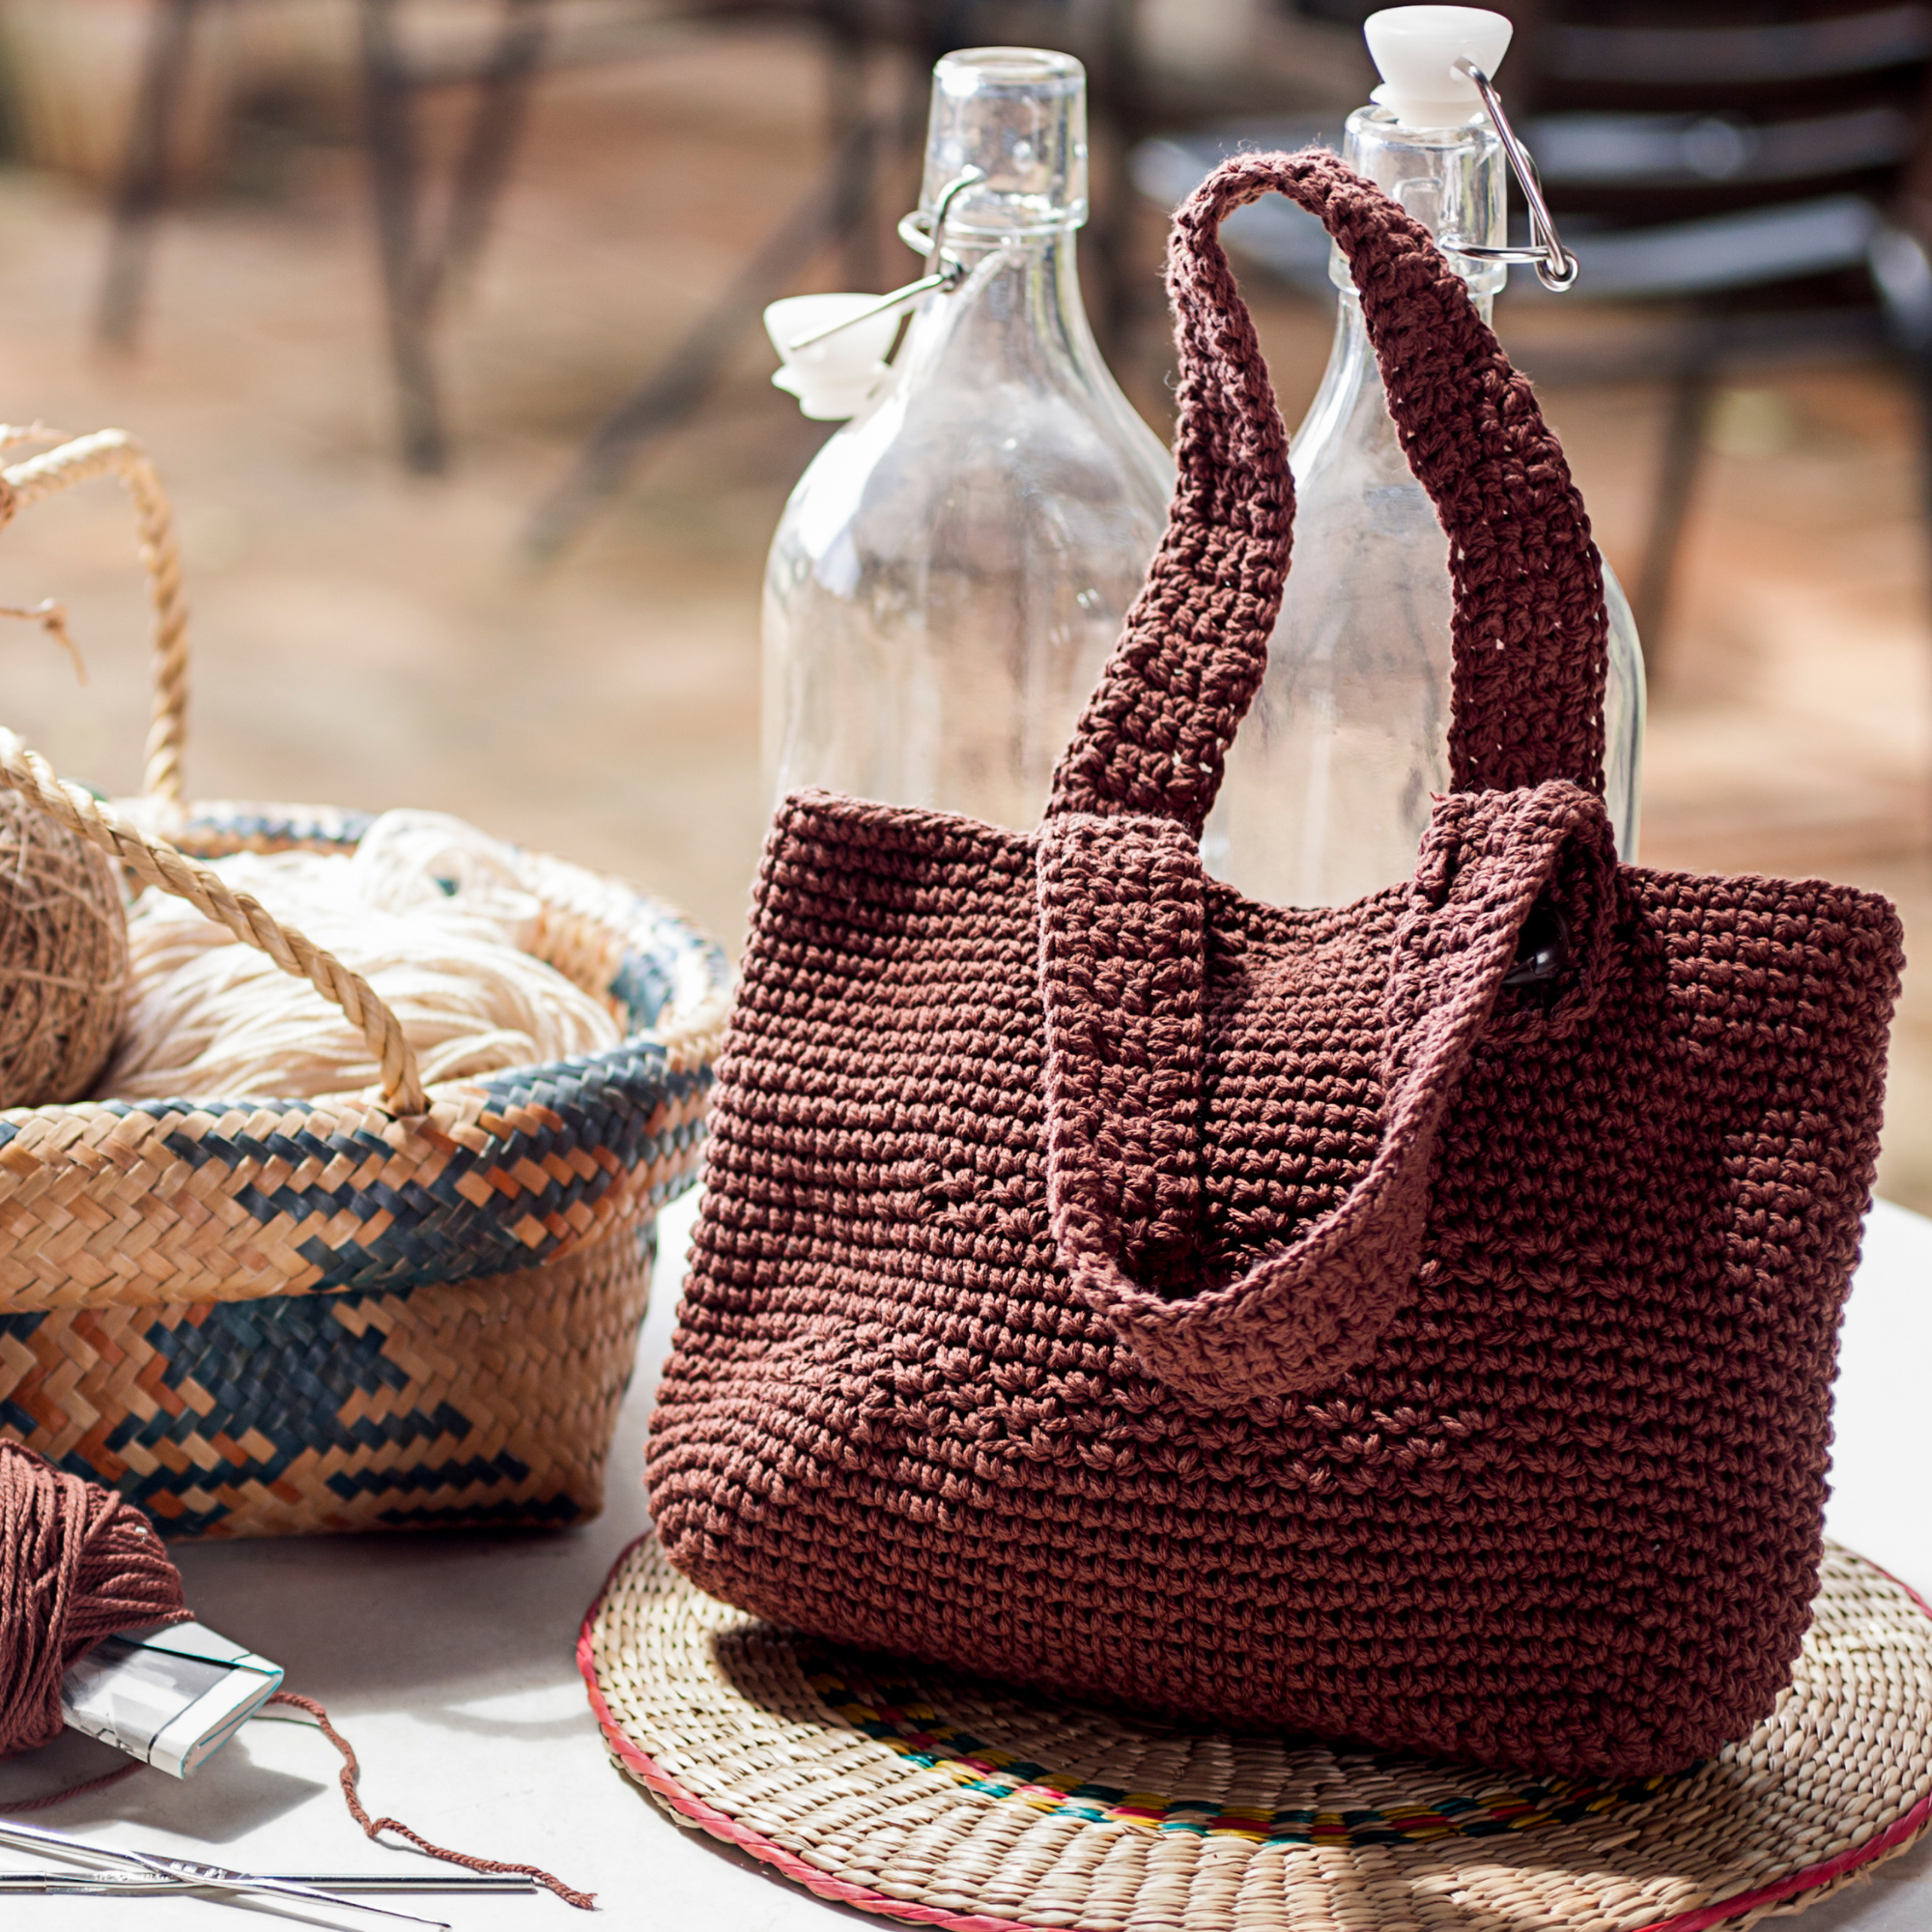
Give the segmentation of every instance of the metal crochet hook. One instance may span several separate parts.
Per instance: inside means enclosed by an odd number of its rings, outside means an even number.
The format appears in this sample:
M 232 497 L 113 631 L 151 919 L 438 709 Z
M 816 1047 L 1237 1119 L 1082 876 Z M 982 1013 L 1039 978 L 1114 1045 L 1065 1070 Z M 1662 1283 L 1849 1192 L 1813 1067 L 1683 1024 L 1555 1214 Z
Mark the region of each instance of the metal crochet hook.
M 526 1892 L 539 1889 L 535 1881 L 516 1874 L 472 1874 L 447 1873 L 265 1874 L 276 1883 L 310 1887 L 330 1892 Z M 188 1878 L 121 1871 L 93 1873 L 66 1871 L 0 1871 L 0 1893 L 173 1893 L 195 1889 L 195 1882 Z
M 786 349 L 794 354 L 869 319 L 915 300 L 932 291 L 952 292 L 966 277 L 966 265 L 954 259 L 933 272 L 884 296 L 864 309 L 787 343 Z M 945 220 L 952 202 L 964 188 L 985 178 L 982 170 L 969 165 L 938 197 L 928 231 L 918 226 L 919 213 L 908 214 L 900 224 L 900 234 L 914 249 L 936 261 L 940 259 Z
M 288 1896 L 437 1928 L 435 1932 L 452 1932 L 447 1922 L 431 1920 L 371 1904 L 297 1881 L 242 1872 L 199 1861 L 101 1845 L 93 1841 L 8 1819 L 0 1819 L 0 1842 L 54 1851 L 58 1855 L 117 1865 L 178 1881 L 192 1889 Z
M 1528 206 L 1533 244 L 1530 248 L 1500 247 L 1475 244 L 1445 237 L 1439 242 L 1444 251 L 1478 261 L 1533 265 L 1540 282 L 1552 292 L 1563 292 L 1575 285 L 1579 270 L 1577 260 L 1562 243 L 1545 197 L 1533 158 L 1510 125 L 1492 78 L 1467 56 L 1458 56 L 1451 68 L 1473 83 L 1502 145 Z

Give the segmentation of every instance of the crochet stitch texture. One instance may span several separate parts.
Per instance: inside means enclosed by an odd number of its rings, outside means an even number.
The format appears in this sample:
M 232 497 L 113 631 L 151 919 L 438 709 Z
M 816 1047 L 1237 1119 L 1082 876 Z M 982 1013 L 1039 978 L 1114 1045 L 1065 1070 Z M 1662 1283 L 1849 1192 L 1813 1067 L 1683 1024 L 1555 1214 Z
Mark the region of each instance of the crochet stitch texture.
M 1168 533 L 1033 835 L 815 792 L 788 799 L 772 829 L 713 1121 L 709 1188 L 649 1451 L 650 1498 L 667 1553 L 707 1591 L 826 1637 L 1215 1723 L 1302 1730 L 1526 1769 L 1635 1776 L 1678 1768 L 1751 1728 L 1786 1683 L 1817 1580 L 1836 1324 L 1870 1189 L 1901 930 L 1887 901 L 1845 887 L 1619 867 L 1601 801 L 1605 628 L 1600 565 L 1558 443 L 1424 228 L 1326 154 L 1231 159 L 1177 213 L 1169 271 L 1181 360 L 1179 482 Z M 1448 529 L 1456 601 L 1452 771 L 1409 883 L 1337 909 L 1261 906 L 1203 874 L 1196 841 L 1277 615 L 1293 514 L 1285 433 L 1216 230 L 1227 212 L 1273 188 L 1320 214 L 1350 258 L 1405 448 Z M 1570 962 L 1548 986 L 1503 986 L 1538 905 L 1566 923 Z

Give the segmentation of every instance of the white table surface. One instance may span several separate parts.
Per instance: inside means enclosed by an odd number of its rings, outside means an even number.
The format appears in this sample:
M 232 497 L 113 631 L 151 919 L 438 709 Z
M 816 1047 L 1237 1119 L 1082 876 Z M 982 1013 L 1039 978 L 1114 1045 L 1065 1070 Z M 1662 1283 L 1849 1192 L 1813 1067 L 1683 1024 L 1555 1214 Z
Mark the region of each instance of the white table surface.
M 647 1524 L 639 1477 L 644 1423 L 671 1329 L 676 1277 L 696 1204 L 688 1198 L 664 1217 L 665 1272 L 640 1347 L 640 1370 L 623 1410 L 606 1512 L 597 1522 L 562 1533 L 408 1535 L 185 1547 L 178 1551 L 193 1607 L 208 1625 L 282 1662 L 290 1688 L 322 1699 L 361 1754 L 369 1808 L 399 1815 L 431 1839 L 477 1854 L 541 1864 L 600 1897 L 606 1924 L 699 1932 L 823 1932 L 836 1921 L 881 1923 L 813 1898 L 712 1839 L 677 1829 L 608 1761 L 572 1660 L 578 1626 L 616 1553 Z M 1844 1333 L 1830 1532 L 1932 1595 L 1932 1221 L 1883 1205 L 1874 1211 Z M 334 1780 L 339 1760 L 315 1731 L 287 1722 L 256 1721 L 185 1784 L 152 1771 L 38 1820 L 105 1841 L 174 1851 L 257 1871 L 424 1867 L 424 1861 L 367 1845 L 346 1813 Z M 264 1907 L 206 1900 L 22 1897 L 0 1904 L 5 1932 L 141 1932 L 296 1921 L 259 1917 Z M 1927 1932 L 1932 1926 L 1932 1842 L 1926 1842 L 1804 1917 L 1808 1932 Z M 548 1893 L 384 1902 L 479 1932 L 589 1923 Z M 72 1734 L 45 1751 L 0 1767 L 0 1804 L 121 1760 Z M 325 1913 L 309 1922 L 376 1928 L 396 1920 Z M 44 1862 L 0 1852 L 7 1866 Z

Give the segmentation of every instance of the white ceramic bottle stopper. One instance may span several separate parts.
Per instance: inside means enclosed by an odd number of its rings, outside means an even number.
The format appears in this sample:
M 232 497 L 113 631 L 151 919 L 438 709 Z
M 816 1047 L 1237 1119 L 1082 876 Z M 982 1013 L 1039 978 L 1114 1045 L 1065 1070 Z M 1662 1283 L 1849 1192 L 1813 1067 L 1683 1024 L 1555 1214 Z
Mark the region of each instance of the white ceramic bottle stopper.
M 1500 14 L 1477 8 L 1419 5 L 1389 9 L 1371 15 L 1363 26 L 1368 47 L 1383 82 L 1372 94 L 1372 100 L 1393 111 L 1406 128 L 1426 129 L 1464 126 L 1484 110 L 1475 85 L 1452 66 L 1459 57 L 1466 57 L 1492 80 L 1514 35 L 1512 22 Z
M 803 414 L 815 420 L 839 420 L 859 414 L 890 373 L 883 358 L 902 319 L 895 309 L 860 319 L 801 348 L 793 345 L 879 304 L 882 298 L 874 294 L 828 293 L 786 298 L 771 304 L 763 311 L 766 329 L 782 361 L 771 381 L 798 398 Z

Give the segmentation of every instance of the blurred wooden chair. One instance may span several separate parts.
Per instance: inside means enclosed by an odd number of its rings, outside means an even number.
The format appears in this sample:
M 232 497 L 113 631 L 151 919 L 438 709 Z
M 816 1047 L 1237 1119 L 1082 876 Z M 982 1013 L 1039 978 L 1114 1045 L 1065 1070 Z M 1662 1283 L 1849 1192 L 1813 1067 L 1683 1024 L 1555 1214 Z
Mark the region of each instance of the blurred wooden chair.
M 434 326 L 447 297 L 472 270 L 512 168 L 532 88 L 544 64 L 552 0 L 494 0 L 494 21 L 478 46 L 456 59 L 414 65 L 406 57 L 399 29 L 400 0 L 357 0 L 362 119 L 404 459 L 411 469 L 433 474 L 446 466 L 447 441 L 433 354 Z M 126 352 L 137 341 L 156 228 L 169 202 L 176 119 L 187 88 L 197 27 L 211 0 L 154 0 L 152 26 L 114 208 L 109 255 L 98 314 L 97 338 L 104 348 Z M 444 219 L 432 230 L 426 216 L 428 180 L 416 125 L 420 98 L 454 85 L 469 89 L 474 98 L 449 186 Z
M 804 191 L 782 206 L 765 239 L 670 353 L 599 419 L 527 520 L 519 544 L 527 561 L 554 562 L 635 469 L 653 440 L 686 418 L 698 406 L 767 304 L 785 293 L 811 259 L 830 243 L 843 243 L 849 286 L 874 287 L 879 269 L 867 217 L 883 171 L 923 138 L 923 94 L 881 114 L 869 108 L 868 61 L 881 47 L 926 46 L 946 0 L 711 0 L 702 16 L 713 19 L 774 14 L 812 20 L 826 47 L 829 159 Z
M 630 407 L 626 427 L 650 429 L 676 418 L 700 398 L 745 322 L 828 240 L 855 234 L 870 193 L 882 129 L 866 115 L 860 72 L 867 37 L 858 0 L 696 0 L 696 5 L 615 4 L 567 32 L 552 0 L 476 0 L 478 30 L 465 45 L 412 54 L 406 43 L 407 0 L 352 0 L 356 13 L 361 119 L 404 462 L 418 473 L 439 473 L 447 466 L 448 440 L 435 358 L 437 323 L 476 264 L 510 175 L 534 89 L 546 71 L 650 56 L 671 32 L 692 24 L 776 15 L 811 21 L 826 47 L 832 156 L 820 178 L 786 214 L 766 247 Z M 118 189 L 96 332 L 104 348 L 128 351 L 137 341 L 156 230 L 170 199 L 172 151 L 200 23 L 213 0 L 153 0 L 152 23 Z M 424 155 L 420 120 L 429 98 L 455 89 L 471 97 L 438 222 L 430 219 L 438 185 Z
M 1344 98 L 1367 71 L 1366 57 L 1345 32 L 1329 28 L 1275 33 L 1257 58 L 1215 70 L 1163 68 L 1140 32 L 1143 0 L 848 0 L 837 22 L 854 96 L 867 57 L 880 52 L 910 57 L 900 111 L 889 124 L 845 117 L 846 141 L 868 145 L 807 196 L 682 346 L 597 426 L 526 528 L 525 548 L 539 560 L 559 553 L 639 462 L 649 442 L 688 407 L 698 368 L 713 369 L 831 231 L 865 235 L 865 206 L 890 158 L 914 153 L 923 141 L 929 68 L 945 52 L 979 44 L 1040 45 L 1074 54 L 1087 68 L 1089 86 L 1091 216 L 1082 243 L 1083 275 L 1097 338 L 1110 355 L 1131 334 L 1137 317 L 1162 303 L 1158 248 L 1146 248 L 1134 223 L 1136 198 L 1128 157 L 1151 128 L 1211 119 L 1241 107 Z M 851 288 L 878 287 L 870 268 L 854 262 Z
M 1666 633 L 1669 595 L 1720 379 L 1740 369 L 1823 358 L 1890 355 L 1906 371 L 1920 402 L 1922 441 L 1932 450 L 1932 222 L 1925 197 L 1927 87 L 1932 77 L 1932 9 L 1922 5 L 1667 6 L 1649 0 L 1607 6 L 1559 0 L 1528 23 L 1522 47 L 1531 99 L 1525 134 L 1565 234 L 1584 268 L 1577 291 L 1587 299 L 1669 304 L 1677 321 L 1663 362 L 1672 384 L 1668 423 L 1634 609 L 1647 645 L 1660 652 Z M 1563 368 L 1552 359 L 1540 374 L 1581 376 L 1638 373 L 1585 344 Z
M 1014 33 L 988 33 L 989 24 L 1011 25 L 1011 10 L 997 0 L 712 0 L 716 13 L 806 10 L 820 23 L 830 53 L 832 159 L 823 175 L 788 209 L 731 283 L 667 358 L 606 413 L 534 509 L 523 534 L 522 549 L 537 564 L 554 560 L 633 472 L 653 440 L 688 414 L 769 302 L 786 292 L 800 270 L 830 240 L 846 239 L 848 286 L 859 291 L 881 286 L 867 218 L 878 184 L 895 160 L 910 158 L 924 143 L 928 70 L 940 56 L 958 47 L 983 43 L 1050 44 L 1071 52 L 1105 42 L 1104 20 L 1120 0 L 1045 0 Z M 880 53 L 913 56 L 898 107 L 881 114 L 867 111 L 868 65 Z

